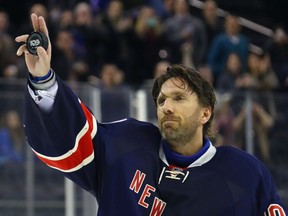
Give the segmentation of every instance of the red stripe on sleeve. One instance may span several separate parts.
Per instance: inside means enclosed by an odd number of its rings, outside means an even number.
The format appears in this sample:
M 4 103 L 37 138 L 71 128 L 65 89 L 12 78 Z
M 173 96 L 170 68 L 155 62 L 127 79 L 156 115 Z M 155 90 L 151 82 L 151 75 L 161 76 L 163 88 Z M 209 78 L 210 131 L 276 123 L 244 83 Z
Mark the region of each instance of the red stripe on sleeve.
M 49 166 L 58 169 L 62 171 L 66 171 L 71 170 L 75 171 L 75 168 L 78 167 L 76 170 L 82 168 L 81 164 L 85 165 L 87 165 L 83 163 L 85 159 L 92 155 L 94 151 L 93 146 L 91 134 L 92 130 L 93 132 L 93 127 L 97 127 L 93 124 L 93 116 L 84 104 L 80 103 L 85 116 L 88 123 L 88 130 L 83 134 L 78 143 L 74 142 L 77 147 L 76 151 L 62 157 L 55 157 L 55 159 L 52 158 L 54 157 L 44 157 L 39 154 L 40 153 L 35 152 L 38 157 L 45 163 Z M 80 131 L 79 134 L 81 133 Z

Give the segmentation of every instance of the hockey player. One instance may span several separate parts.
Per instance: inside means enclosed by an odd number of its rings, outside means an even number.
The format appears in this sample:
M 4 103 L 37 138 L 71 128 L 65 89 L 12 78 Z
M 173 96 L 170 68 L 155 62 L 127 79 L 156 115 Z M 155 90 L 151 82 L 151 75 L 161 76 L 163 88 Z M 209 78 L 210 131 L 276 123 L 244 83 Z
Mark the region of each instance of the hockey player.
M 270 173 L 264 165 L 254 157 L 240 150 L 230 147 L 214 147 L 209 139 L 215 101 L 215 97 L 212 86 L 195 71 L 182 65 L 173 65 L 168 68 L 167 72 L 156 80 L 152 92 L 157 108 L 159 128 L 150 123 L 142 122 L 129 118 L 117 122 L 104 124 L 97 121 L 91 112 L 71 90 L 61 81 L 50 67 L 51 53 L 51 45 L 49 41 L 48 49 L 37 48 L 38 57 L 29 53 L 25 44 L 18 49 L 17 56 L 24 54 L 29 73 L 27 89 L 25 96 L 24 121 L 27 140 L 35 153 L 41 160 L 49 166 L 62 172 L 67 177 L 86 190 L 92 193 L 98 201 L 99 206 L 98 215 L 110 216 L 115 215 L 158 215 L 239 216 L 285 216 L 287 213 L 278 195 Z M 35 31 L 44 32 L 48 37 L 48 31 L 43 17 L 32 14 L 31 19 Z M 16 38 L 16 42 L 26 42 L 28 35 L 23 35 Z

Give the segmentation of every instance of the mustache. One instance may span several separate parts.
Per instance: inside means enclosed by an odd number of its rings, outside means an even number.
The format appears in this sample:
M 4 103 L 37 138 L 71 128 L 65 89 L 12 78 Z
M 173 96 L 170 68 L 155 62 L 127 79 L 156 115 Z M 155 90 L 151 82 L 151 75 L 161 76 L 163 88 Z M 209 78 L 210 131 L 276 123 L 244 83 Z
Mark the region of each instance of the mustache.
M 179 121 L 180 119 L 180 118 L 174 115 L 173 115 L 169 114 L 171 115 L 166 115 L 162 118 L 161 118 L 160 122 L 163 123 L 167 121 Z

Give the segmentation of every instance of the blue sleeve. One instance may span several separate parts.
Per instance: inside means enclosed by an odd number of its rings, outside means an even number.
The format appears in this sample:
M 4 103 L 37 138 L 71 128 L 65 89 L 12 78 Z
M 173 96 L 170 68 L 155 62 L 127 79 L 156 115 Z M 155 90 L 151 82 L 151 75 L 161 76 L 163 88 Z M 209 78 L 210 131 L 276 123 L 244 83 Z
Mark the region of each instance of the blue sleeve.
M 95 160 L 94 149 L 94 139 L 97 128 L 97 123 L 93 115 L 89 110 L 63 82 L 58 79 L 58 89 L 53 106 L 52 111 L 48 113 L 42 110 L 34 101 L 27 90 L 25 94 L 24 113 L 24 127 L 27 141 L 38 158 L 49 166 L 62 172 L 69 178 L 83 188 L 95 194 L 97 181 L 97 177 L 96 173 L 97 167 Z

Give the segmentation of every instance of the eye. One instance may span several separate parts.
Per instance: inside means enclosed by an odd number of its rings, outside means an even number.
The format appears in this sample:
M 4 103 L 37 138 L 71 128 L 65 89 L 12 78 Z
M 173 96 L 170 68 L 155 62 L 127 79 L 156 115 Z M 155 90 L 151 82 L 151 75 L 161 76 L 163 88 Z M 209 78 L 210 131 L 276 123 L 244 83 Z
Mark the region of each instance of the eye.
M 162 106 L 164 104 L 165 100 L 165 98 L 161 97 L 160 96 L 157 100 L 157 106 Z
M 177 101 L 181 101 L 185 99 L 185 97 L 181 95 L 179 95 L 175 97 L 176 102 Z

